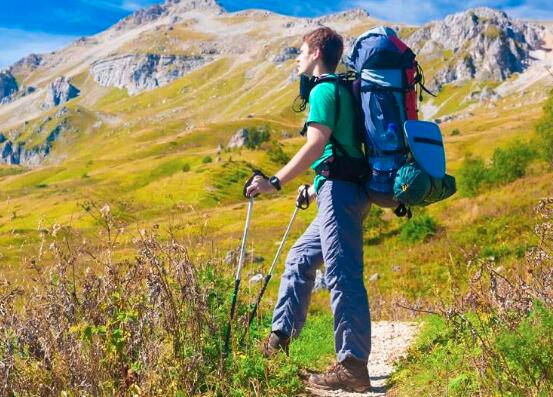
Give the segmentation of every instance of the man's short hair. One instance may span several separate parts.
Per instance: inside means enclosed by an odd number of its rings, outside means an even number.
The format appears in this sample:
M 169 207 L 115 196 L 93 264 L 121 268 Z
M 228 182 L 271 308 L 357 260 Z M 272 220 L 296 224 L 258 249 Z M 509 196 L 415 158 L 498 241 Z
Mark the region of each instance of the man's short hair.
M 308 45 L 310 52 L 317 48 L 321 51 L 323 63 L 331 72 L 335 71 L 341 59 L 344 47 L 342 36 L 332 29 L 328 27 L 321 27 L 307 34 L 303 37 L 303 41 Z

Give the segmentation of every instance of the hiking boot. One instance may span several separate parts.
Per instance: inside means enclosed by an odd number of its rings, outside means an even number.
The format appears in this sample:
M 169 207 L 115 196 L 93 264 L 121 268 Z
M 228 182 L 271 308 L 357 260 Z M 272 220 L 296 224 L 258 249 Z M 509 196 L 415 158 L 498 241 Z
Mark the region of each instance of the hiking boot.
M 360 361 L 348 357 L 344 362 L 333 364 L 324 374 L 312 374 L 308 380 L 309 385 L 316 388 L 326 390 L 334 390 L 341 389 L 345 391 L 362 393 L 371 390 L 371 385 L 366 362 Z
M 264 357 L 268 358 L 281 351 L 288 355 L 289 344 L 290 342 L 290 338 L 277 331 L 271 333 L 267 339 L 263 342 L 262 349 L 262 353 Z

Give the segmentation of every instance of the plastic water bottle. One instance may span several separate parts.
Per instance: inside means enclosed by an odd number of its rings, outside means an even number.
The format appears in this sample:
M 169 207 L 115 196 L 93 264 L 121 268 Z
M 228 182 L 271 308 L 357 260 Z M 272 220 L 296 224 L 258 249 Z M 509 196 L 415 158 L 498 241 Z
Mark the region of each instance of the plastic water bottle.
M 371 162 L 372 168 L 372 175 L 369 187 L 373 190 L 384 193 L 390 193 L 393 188 L 393 176 L 398 167 L 396 162 L 397 154 L 388 153 L 399 150 L 399 143 L 397 133 L 397 127 L 395 123 L 389 123 L 386 131 L 383 131 L 378 137 L 379 148 L 381 153 L 377 153 Z
M 397 127 L 395 123 L 389 123 L 387 129 L 381 136 L 381 149 L 388 153 L 384 155 L 381 159 L 381 170 L 385 171 L 389 171 L 395 169 L 395 154 L 390 154 L 389 152 L 398 150 Z

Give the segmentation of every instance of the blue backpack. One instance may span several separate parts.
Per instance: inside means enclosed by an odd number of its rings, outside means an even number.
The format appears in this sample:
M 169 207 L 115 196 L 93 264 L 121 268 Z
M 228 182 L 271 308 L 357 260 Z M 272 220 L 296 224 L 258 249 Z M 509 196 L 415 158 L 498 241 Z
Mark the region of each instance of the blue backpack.
M 355 94 L 362 110 L 364 128 L 363 132 L 366 158 L 370 168 L 369 195 L 389 198 L 391 202 L 398 205 L 394 213 L 399 216 L 411 216 L 410 205 L 426 205 L 443 199 L 452 195 L 455 191 L 455 178 L 445 174 L 445 155 L 439 128 L 434 123 L 417 122 L 417 98 L 422 101 L 422 91 L 434 95 L 424 87 L 424 76 L 412 50 L 398 38 L 393 29 L 386 27 L 377 27 L 363 34 L 356 39 L 346 59 L 346 65 L 355 71 L 357 79 L 353 85 Z

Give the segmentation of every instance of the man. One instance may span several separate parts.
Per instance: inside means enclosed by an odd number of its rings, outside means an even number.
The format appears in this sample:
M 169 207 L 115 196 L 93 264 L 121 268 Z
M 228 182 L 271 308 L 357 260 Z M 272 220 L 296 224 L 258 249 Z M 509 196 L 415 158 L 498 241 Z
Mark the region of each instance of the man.
M 369 208 L 368 198 L 363 187 L 359 182 L 359 171 L 364 163 L 360 140 L 354 131 L 353 98 L 345 87 L 339 86 L 339 95 L 337 99 L 335 82 L 332 78 L 343 52 L 343 40 L 335 31 L 326 27 L 321 27 L 306 35 L 297 60 L 298 74 L 322 79 L 326 77 L 325 82 L 315 85 L 309 96 L 310 107 L 307 122 L 307 141 L 289 162 L 269 180 L 257 175 L 246 189 L 247 196 L 274 192 L 310 167 L 317 172 L 310 195 L 317 195 L 318 215 L 289 252 L 281 281 L 277 303 L 273 314 L 272 331 L 264 347 L 264 355 L 269 356 L 279 351 L 288 352 L 289 339 L 298 335 L 304 324 L 317 269 L 324 263 L 326 267 L 326 281 L 331 293 L 331 304 L 334 316 L 334 332 L 337 363 L 324 374 L 311 376 L 308 381 L 313 386 L 326 389 L 342 389 L 359 392 L 368 391 L 370 387 L 367 365 L 370 348 L 370 318 L 368 300 L 363 280 L 362 222 Z M 339 113 L 335 101 L 340 100 Z

